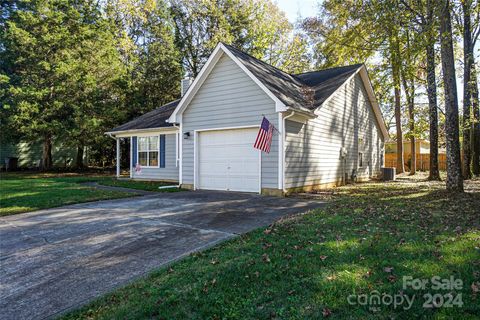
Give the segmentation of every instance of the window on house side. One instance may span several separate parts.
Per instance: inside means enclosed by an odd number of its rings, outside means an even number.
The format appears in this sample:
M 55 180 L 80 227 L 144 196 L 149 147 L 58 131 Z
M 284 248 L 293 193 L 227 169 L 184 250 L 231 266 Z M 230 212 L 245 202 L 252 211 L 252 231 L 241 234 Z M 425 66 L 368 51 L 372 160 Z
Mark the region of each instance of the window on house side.
M 138 137 L 138 163 L 142 166 L 158 167 L 159 161 L 159 136 L 151 136 L 149 137 Z
M 363 153 L 360 152 L 358 155 L 358 164 L 359 162 L 358 166 L 360 167 L 363 167 Z

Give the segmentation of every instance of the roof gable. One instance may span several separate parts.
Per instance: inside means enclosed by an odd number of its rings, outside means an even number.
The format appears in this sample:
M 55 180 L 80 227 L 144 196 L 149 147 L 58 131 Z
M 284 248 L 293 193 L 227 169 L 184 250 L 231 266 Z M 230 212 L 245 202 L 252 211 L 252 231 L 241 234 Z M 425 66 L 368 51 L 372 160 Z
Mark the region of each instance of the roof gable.
M 286 111 L 286 105 L 259 80 L 238 58 L 238 57 L 231 52 L 223 43 L 219 43 L 205 64 L 196 78 L 183 97 L 170 117 L 168 121 L 172 123 L 180 123 L 182 114 L 185 109 L 191 101 L 215 66 L 223 54 L 227 55 L 252 79 L 275 103 L 276 111 Z

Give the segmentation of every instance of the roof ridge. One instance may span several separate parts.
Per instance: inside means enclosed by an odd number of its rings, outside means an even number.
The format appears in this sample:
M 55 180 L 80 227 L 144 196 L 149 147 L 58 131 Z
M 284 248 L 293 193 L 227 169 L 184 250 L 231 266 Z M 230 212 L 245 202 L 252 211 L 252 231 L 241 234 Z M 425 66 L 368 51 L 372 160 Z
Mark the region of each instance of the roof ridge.
M 295 79 L 305 85 L 304 83 L 293 74 L 291 74 L 262 60 L 258 58 L 257 58 L 250 54 L 231 45 L 227 44 L 223 42 L 219 42 L 223 45 L 238 51 L 260 62 L 261 63 L 273 68 Z
M 333 67 L 322 69 L 309 71 L 301 73 L 295 74 L 293 74 L 293 76 L 297 76 L 306 74 L 310 73 L 326 71 L 335 69 L 339 69 L 344 68 L 356 66 L 362 66 L 366 64 L 364 63 L 356 63 L 358 64 L 354 64 L 342 66 Z

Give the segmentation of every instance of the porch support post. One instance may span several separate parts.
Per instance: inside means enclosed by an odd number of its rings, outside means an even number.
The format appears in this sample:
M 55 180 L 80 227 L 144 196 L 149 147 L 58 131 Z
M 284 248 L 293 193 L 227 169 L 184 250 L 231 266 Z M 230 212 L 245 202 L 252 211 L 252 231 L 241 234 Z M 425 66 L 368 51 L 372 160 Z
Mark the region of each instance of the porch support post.
M 120 138 L 116 138 L 116 177 L 119 178 L 120 176 L 120 161 L 121 163 L 120 155 L 121 157 L 120 150 Z
M 133 171 L 132 166 L 133 168 L 133 148 L 132 144 L 133 140 L 131 136 L 130 139 L 130 166 L 129 170 L 130 178 L 134 177 L 133 176 L 133 172 L 131 171 Z

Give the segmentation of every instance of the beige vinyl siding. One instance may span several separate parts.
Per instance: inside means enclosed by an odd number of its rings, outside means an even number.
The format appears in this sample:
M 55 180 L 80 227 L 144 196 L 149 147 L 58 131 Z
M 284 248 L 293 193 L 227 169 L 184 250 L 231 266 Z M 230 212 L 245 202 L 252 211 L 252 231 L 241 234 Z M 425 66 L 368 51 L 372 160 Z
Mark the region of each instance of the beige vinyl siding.
M 237 64 L 224 53 L 185 110 L 182 117 L 182 132 L 190 132 L 190 139 L 183 139 L 183 184 L 194 184 L 194 130 L 249 126 L 260 126 L 263 113 L 278 129 L 278 115 L 275 111 L 275 103 Z M 274 133 L 271 151 L 269 154 L 262 153 L 262 163 L 261 182 L 262 188 L 278 188 L 278 134 Z
M 285 157 L 286 161 L 285 184 L 286 188 L 341 182 L 344 171 L 351 175 L 353 169 L 357 169 L 357 176 L 362 179 L 377 175 L 381 168 L 383 142 L 381 133 L 362 81 L 358 74 L 342 87 L 334 96 L 317 110 L 318 117 L 309 121 L 305 124 L 286 120 L 286 152 Z M 364 140 L 363 168 L 358 168 L 359 138 Z M 348 152 L 345 166 L 340 157 L 340 150 L 344 146 Z
M 175 134 L 165 134 L 165 168 L 142 168 L 141 173 L 139 174 L 135 172 L 135 170 L 132 171 L 132 178 L 138 179 L 155 180 L 169 180 L 178 181 L 179 177 L 179 168 L 176 163 L 176 152 L 175 148 L 176 140 Z M 154 134 L 157 135 L 157 133 Z M 159 157 L 160 160 L 160 154 Z M 132 165 L 135 166 L 135 164 Z

